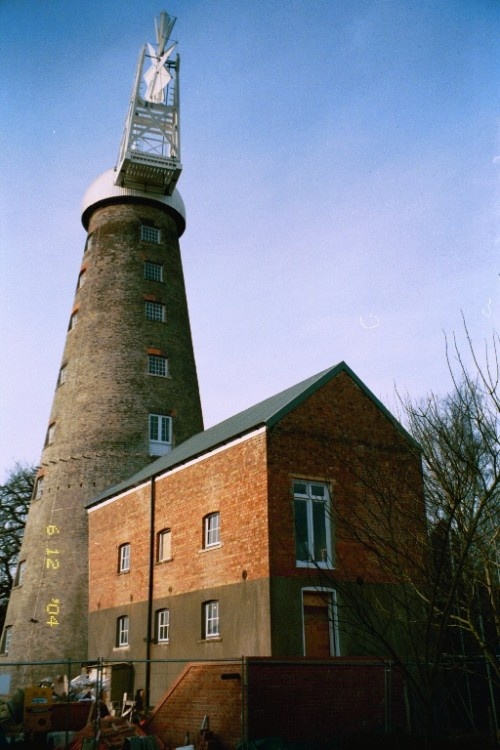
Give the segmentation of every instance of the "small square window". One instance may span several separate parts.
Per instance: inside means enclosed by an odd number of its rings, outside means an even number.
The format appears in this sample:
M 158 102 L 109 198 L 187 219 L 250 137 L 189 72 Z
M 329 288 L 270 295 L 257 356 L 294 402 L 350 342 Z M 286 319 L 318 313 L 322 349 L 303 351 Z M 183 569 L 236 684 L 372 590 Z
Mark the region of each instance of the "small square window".
M 220 544 L 220 513 L 216 512 L 205 516 L 204 521 L 204 548 L 208 548 Z
M 147 320 L 161 322 L 165 322 L 165 307 L 162 303 L 151 301 L 145 301 L 145 315 Z
M 219 603 L 216 599 L 203 603 L 203 630 L 202 635 L 205 640 L 219 636 Z
M 145 225 L 141 225 L 140 239 L 150 243 L 159 244 L 160 240 L 161 234 L 159 229 L 151 226 Z
M 117 619 L 116 643 L 116 647 L 124 647 L 129 645 L 129 616 L 122 616 Z
M 6 655 L 9 653 L 12 635 L 12 626 L 6 626 L 3 633 L 1 653 Z
M 171 560 L 171 529 L 164 529 L 158 533 L 157 538 L 157 562 L 163 562 Z
M 130 569 L 130 543 L 125 543 L 127 544 L 122 544 L 119 548 L 119 553 L 118 572 L 121 573 L 128 572 Z
M 168 360 L 165 356 L 152 355 L 148 355 L 148 374 L 153 375 L 164 377 L 168 377 Z
M 169 609 L 162 609 L 157 611 L 156 624 L 157 635 L 157 639 L 158 643 L 165 643 L 169 642 Z
M 163 264 L 150 261 L 144 261 L 144 278 L 152 281 L 163 282 Z

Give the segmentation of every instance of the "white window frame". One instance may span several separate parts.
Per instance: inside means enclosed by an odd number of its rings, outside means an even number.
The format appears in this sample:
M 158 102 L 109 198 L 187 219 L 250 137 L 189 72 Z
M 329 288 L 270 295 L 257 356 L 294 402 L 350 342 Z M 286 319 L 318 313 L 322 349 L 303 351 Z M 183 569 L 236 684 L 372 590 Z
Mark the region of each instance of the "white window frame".
M 148 354 L 148 374 L 157 377 L 168 377 L 169 374 L 168 369 L 168 358 L 160 355 L 156 355 Z
M 147 320 L 157 322 L 165 322 L 165 305 L 161 302 L 150 300 L 145 300 L 145 316 Z
M 157 545 L 157 562 L 164 562 L 168 561 L 172 559 L 171 554 L 171 529 L 167 528 L 162 530 L 158 532 Z
M 221 545 L 220 536 L 220 512 L 214 512 L 204 516 L 204 548 L 206 549 Z
M 129 624 L 130 624 L 128 615 L 124 615 L 117 619 L 116 642 L 116 647 L 119 648 L 127 647 L 129 644 Z
M 161 238 L 161 232 L 158 228 L 144 224 L 141 224 L 140 233 L 140 240 L 154 244 L 160 244 Z
M 160 456 L 169 453 L 172 449 L 172 418 L 168 416 L 157 414 L 149 414 L 148 430 L 149 440 L 149 453 L 153 456 Z
M 331 510 L 331 505 L 329 488 L 326 483 L 299 479 L 293 481 L 293 487 L 296 551 L 296 567 L 313 567 L 330 569 L 334 567 Z M 325 547 L 322 548 L 321 556 L 316 553 L 315 548 L 318 542 L 315 538 L 315 522 L 318 518 L 318 512 L 322 508 L 324 540 Z M 305 513 L 307 539 L 299 539 L 299 523 L 297 519 L 299 506 Z M 299 547 L 305 547 L 306 553 L 303 558 L 299 556 Z M 300 485 L 305 486 L 305 491 L 298 490 Z M 320 488 L 322 489 L 322 493 L 315 492 Z
M 203 625 L 204 629 L 203 633 L 204 639 L 218 638 L 220 635 L 220 627 L 219 600 L 211 600 L 203 603 Z
M 119 546 L 119 552 L 118 573 L 125 573 L 130 571 L 131 555 L 131 547 L 130 543 L 124 543 Z
M 144 260 L 144 279 L 157 282 L 163 282 L 163 265 L 164 264 L 149 260 Z
M 335 589 L 326 587 L 304 587 L 301 592 L 302 604 L 302 622 L 303 644 L 303 655 L 306 656 L 306 639 L 305 624 L 304 593 L 319 593 L 325 597 L 325 603 L 328 608 L 329 634 L 330 642 L 330 656 L 341 656 L 340 645 L 337 600 L 337 593 Z
M 157 610 L 156 626 L 157 632 L 157 643 L 169 643 L 170 612 L 168 608 Z
M 1 654 L 8 655 L 12 638 L 12 626 L 5 626 L 2 639 L 2 645 Z

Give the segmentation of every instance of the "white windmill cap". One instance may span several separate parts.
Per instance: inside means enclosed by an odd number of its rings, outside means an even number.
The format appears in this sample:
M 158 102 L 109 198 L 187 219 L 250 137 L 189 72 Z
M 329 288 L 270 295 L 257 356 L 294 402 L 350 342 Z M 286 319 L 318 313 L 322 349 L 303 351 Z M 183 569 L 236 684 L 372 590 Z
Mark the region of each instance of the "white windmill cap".
M 116 173 L 114 169 L 109 169 L 99 176 L 89 187 L 84 195 L 82 203 L 82 221 L 84 228 L 88 229 L 90 217 L 94 210 L 101 206 L 125 202 L 136 203 L 147 203 L 161 208 L 172 215 L 177 224 L 180 237 L 184 231 L 186 222 L 186 212 L 183 200 L 176 188 L 171 196 L 142 189 L 123 187 L 115 184 Z

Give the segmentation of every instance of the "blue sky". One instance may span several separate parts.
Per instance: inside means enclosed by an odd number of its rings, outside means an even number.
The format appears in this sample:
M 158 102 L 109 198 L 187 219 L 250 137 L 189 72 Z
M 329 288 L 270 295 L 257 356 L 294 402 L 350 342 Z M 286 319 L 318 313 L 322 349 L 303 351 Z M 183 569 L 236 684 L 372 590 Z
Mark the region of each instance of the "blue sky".
M 181 242 L 205 423 L 207 427 L 343 359 L 390 409 L 395 409 L 394 386 L 416 399 L 449 388 L 443 335 L 462 334 L 462 311 L 479 350 L 498 325 L 500 301 L 499 222 L 499 2 L 493 0 L 169 0 L 165 6 L 151 0 L 0 0 L 2 95 L 0 206 L 0 342 L 2 351 L 0 421 L 0 476 L 17 460 L 37 463 L 42 449 L 85 239 L 79 204 L 90 182 L 115 163 L 140 48 L 154 39 L 154 18 L 164 9 L 178 18 L 174 32 L 181 56 L 181 126 L 183 174 L 178 184 L 188 211 L 188 226 Z

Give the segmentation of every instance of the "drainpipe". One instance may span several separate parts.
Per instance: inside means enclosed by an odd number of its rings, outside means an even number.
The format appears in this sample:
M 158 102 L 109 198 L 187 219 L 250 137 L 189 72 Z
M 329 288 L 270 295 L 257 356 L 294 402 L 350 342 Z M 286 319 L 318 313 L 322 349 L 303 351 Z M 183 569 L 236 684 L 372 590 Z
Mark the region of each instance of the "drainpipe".
M 155 478 L 154 474 L 151 478 L 150 489 L 150 509 L 149 532 L 150 537 L 149 546 L 148 594 L 147 609 L 146 655 L 145 688 L 145 708 L 149 707 L 150 703 L 151 659 L 151 644 L 153 640 L 152 636 L 153 620 L 153 592 L 155 553 Z

